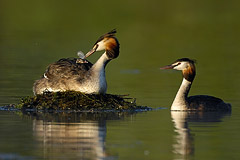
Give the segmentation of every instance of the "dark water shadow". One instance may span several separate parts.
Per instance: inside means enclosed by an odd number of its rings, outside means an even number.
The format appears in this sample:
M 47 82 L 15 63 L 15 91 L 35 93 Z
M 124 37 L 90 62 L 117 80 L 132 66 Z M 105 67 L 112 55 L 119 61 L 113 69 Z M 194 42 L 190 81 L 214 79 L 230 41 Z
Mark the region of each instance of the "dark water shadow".
M 185 112 L 171 111 L 171 117 L 174 124 L 175 129 L 173 130 L 178 134 L 174 136 L 174 140 L 175 142 L 173 145 L 173 153 L 174 151 L 176 157 L 174 158 L 179 160 L 182 159 L 192 159 L 190 158 L 194 156 L 195 149 L 194 142 L 194 137 L 197 135 L 193 135 L 189 126 L 189 122 L 205 123 L 210 122 L 217 123 L 222 122 L 223 117 L 230 116 L 232 112 Z
M 118 159 L 113 156 L 106 153 L 105 144 L 105 140 L 107 133 L 107 129 L 106 124 L 108 120 L 122 120 L 127 117 L 128 117 L 133 115 L 137 113 L 123 112 L 93 112 L 71 113 L 61 112 L 63 113 L 49 113 L 35 112 L 37 113 L 29 112 L 25 112 L 22 116 L 26 118 L 31 118 L 33 123 L 33 136 L 37 143 L 37 149 L 41 158 L 48 159 L 113 159 Z

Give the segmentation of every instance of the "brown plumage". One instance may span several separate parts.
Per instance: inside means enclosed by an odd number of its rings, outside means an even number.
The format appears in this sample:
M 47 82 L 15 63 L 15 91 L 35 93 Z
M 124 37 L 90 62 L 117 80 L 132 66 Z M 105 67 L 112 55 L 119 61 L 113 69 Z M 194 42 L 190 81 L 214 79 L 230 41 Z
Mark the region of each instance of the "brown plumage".
M 182 70 L 183 77 L 187 80 L 192 82 L 194 80 L 196 73 L 196 69 L 194 63 L 189 63 L 187 68 Z

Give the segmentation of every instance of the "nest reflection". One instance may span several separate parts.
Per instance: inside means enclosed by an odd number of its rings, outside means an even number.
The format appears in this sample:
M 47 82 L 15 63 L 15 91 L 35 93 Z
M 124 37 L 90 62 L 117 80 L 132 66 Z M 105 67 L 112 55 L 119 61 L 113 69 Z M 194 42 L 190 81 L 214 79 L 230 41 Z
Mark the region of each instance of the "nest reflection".
M 67 123 L 45 122 L 42 120 L 33 120 L 33 127 L 34 135 L 39 143 L 41 148 L 43 148 L 45 158 L 48 157 L 57 157 L 61 158 L 66 157 L 73 157 L 92 158 L 96 159 L 101 158 L 105 156 L 104 145 L 106 133 L 106 125 L 93 122 L 77 123 L 71 124 Z
M 44 158 L 53 159 L 59 159 L 57 158 L 66 159 L 101 159 L 105 157 L 108 157 L 105 151 L 106 124 L 106 120 L 121 119 L 127 116 L 131 115 L 131 113 L 116 113 L 113 112 L 109 113 L 55 113 L 57 114 L 43 113 L 34 114 L 29 115 L 33 118 L 33 130 L 34 136 L 38 144 L 40 155 L 44 155 Z

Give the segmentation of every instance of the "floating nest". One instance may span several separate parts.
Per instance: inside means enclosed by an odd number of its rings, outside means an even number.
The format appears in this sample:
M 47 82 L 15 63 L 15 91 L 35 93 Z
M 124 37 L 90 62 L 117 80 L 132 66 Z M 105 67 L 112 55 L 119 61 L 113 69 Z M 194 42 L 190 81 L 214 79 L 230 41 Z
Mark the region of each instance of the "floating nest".
M 27 111 L 83 111 L 122 111 L 127 110 L 131 111 L 136 110 L 150 110 L 150 108 L 143 106 L 137 106 L 136 101 L 134 98 L 129 98 L 126 96 L 120 95 L 104 94 L 85 94 L 80 92 L 72 91 L 67 91 L 65 92 L 46 92 L 41 95 L 31 96 L 26 97 L 21 99 L 21 102 L 17 105 L 14 107 L 16 108 Z

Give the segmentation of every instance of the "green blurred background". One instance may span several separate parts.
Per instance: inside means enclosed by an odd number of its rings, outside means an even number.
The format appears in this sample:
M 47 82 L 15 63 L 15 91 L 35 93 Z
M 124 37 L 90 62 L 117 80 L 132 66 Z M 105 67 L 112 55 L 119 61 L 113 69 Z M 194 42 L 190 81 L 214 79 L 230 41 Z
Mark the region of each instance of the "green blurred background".
M 233 108 L 233 113 L 231 121 L 227 119 L 222 125 L 214 124 L 215 128 L 210 128 L 210 133 L 202 132 L 202 126 L 198 124 L 193 129 L 193 134 L 197 132 L 200 137 L 195 137 L 196 143 L 196 153 L 199 159 L 206 159 L 205 148 L 209 159 L 227 159 L 233 150 L 239 148 L 239 124 L 240 86 L 239 82 L 240 76 L 239 72 L 240 44 L 240 16 L 239 1 L 235 0 L 170 0 L 166 1 L 160 0 L 123 0 L 119 1 L 107 0 L 70 0 L 66 1 L 60 0 L 0 0 L 0 106 L 18 102 L 21 97 L 32 95 L 32 85 L 44 72 L 47 65 L 63 57 L 77 57 L 76 53 L 80 50 L 86 53 L 101 35 L 115 28 L 118 30 L 117 37 L 120 43 L 120 56 L 108 64 L 106 71 L 108 86 L 108 93 L 117 94 L 129 94 L 137 99 L 137 103 L 151 107 L 169 107 L 181 82 L 181 73 L 174 71 L 163 71 L 159 68 L 172 62 L 179 58 L 186 57 L 197 59 L 197 76 L 192 87 L 190 94 L 206 94 L 219 97 L 232 104 Z M 149 150 L 153 159 L 161 158 L 166 159 L 172 156 L 171 146 L 173 142 L 172 137 L 174 133 L 169 110 L 139 114 L 136 118 L 129 118 L 125 121 L 112 121 L 108 122 L 107 148 L 111 153 L 118 154 L 122 159 L 133 158 L 143 159 L 142 155 L 144 151 Z M 102 53 L 96 53 L 88 59 L 94 63 Z M 225 137 L 226 133 L 232 136 Z M 139 139 L 141 144 L 137 145 Z

